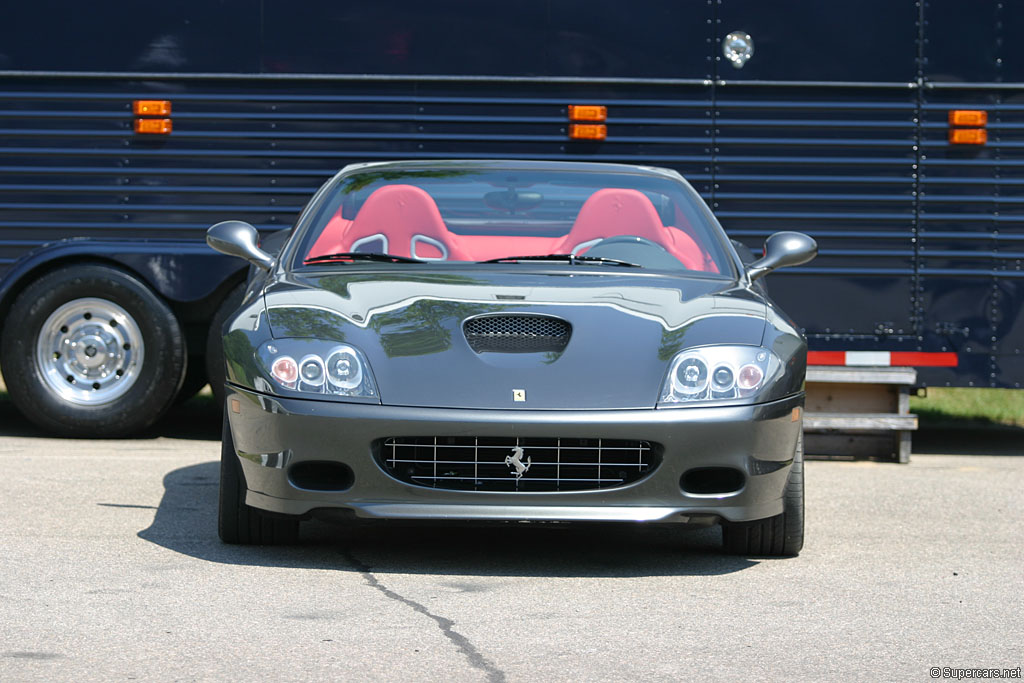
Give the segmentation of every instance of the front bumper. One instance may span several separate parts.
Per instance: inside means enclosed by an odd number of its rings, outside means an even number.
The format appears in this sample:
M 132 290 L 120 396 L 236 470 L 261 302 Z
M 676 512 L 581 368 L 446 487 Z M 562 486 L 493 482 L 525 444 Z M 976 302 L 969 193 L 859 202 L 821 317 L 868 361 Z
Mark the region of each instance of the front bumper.
M 748 406 L 607 411 L 530 411 L 415 408 L 280 398 L 228 386 L 226 399 L 231 430 L 248 489 L 246 504 L 271 512 L 294 515 L 326 510 L 347 510 L 359 517 L 438 520 L 695 522 L 722 519 L 733 522 L 767 518 L 781 513 L 783 493 L 802 423 L 803 393 L 768 404 Z M 577 492 L 498 492 L 442 490 L 404 483 L 386 473 L 374 455 L 375 444 L 394 436 L 474 436 L 636 439 L 662 445 L 661 464 L 644 479 L 619 487 Z M 300 463 L 340 462 L 350 468 L 354 479 L 346 490 L 316 491 L 300 488 L 289 479 L 289 470 Z M 726 494 L 691 494 L 680 488 L 681 476 L 690 469 L 731 466 L 746 476 L 742 489 Z

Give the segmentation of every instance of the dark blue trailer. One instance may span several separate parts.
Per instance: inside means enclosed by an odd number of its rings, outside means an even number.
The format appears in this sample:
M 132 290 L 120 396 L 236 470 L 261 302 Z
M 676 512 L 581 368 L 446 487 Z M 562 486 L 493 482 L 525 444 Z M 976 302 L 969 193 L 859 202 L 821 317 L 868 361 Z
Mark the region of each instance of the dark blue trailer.
M 208 329 L 244 277 L 236 264 L 204 248 L 204 229 L 221 219 L 246 219 L 266 235 L 289 226 L 308 196 L 337 169 L 350 162 L 416 158 L 580 159 L 645 163 L 678 169 L 706 197 L 732 237 L 755 249 L 779 228 L 806 231 L 818 240 L 822 253 L 814 263 L 770 277 L 770 293 L 805 327 L 813 364 L 916 367 L 921 385 L 1020 387 L 1024 374 L 1024 154 L 1024 52 L 1012 48 L 1024 29 L 1024 7 L 1004 2 L 865 0 L 855 2 L 716 0 L 597 3 L 578 0 L 524 0 L 511 4 L 387 0 L 375 3 L 185 1 L 145 10 L 126 2 L 51 7 L 20 3 L 6 9 L 0 33 L 0 360 L 11 397 L 29 418 L 63 433 L 112 434 L 138 430 L 206 382 Z M 99 311 L 121 327 L 98 326 L 88 306 L 59 309 L 71 299 L 114 302 Z M 573 104 L 606 107 L 604 121 L 570 120 Z M 41 350 L 70 336 L 76 343 L 55 361 Z M 131 366 L 134 390 L 122 392 L 118 371 Z M 606 133 L 602 139 L 570 138 L 576 124 L 582 133 Z

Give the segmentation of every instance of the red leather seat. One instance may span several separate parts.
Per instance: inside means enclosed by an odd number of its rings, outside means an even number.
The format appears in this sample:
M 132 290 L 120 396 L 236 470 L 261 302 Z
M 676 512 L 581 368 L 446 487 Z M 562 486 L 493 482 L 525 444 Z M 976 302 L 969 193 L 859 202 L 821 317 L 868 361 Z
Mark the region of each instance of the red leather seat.
M 332 220 L 314 246 L 310 254 L 357 251 L 363 245 L 372 245 L 371 251 L 428 260 L 470 260 L 458 244 L 456 236 L 448 230 L 432 197 L 422 189 L 409 185 L 389 185 L 375 190 L 366 200 L 353 221 L 348 225 Z M 331 228 L 344 230 L 339 239 L 326 234 Z
M 331 218 L 310 250 L 306 258 L 308 259 L 345 252 L 343 238 L 352 221 L 342 217 L 341 209 Z
M 598 191 L 589 197 L 583 205 L 570 231 L 559 246 L 559 253 L 583 254 L 590 247 L 605 238 L 621 235 L 633 235 L 650 240 L 664 247 L 689 269 L 704 270 L 704 260 L 700 249 L 691 237 L 680 231 L 665 227 L 649 199 L 637 189 L 606 188 Z

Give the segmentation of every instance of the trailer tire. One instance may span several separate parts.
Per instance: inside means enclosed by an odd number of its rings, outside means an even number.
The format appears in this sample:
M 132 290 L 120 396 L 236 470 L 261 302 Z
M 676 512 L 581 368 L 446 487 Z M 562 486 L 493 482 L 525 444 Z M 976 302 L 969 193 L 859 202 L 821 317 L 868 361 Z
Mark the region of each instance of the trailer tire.
M 224 403 L 224 386 L 226 370 L 225 366 L 222 329 L 227 319 L 241 304 L 245 291 L 245 284 L 239 284 L 228 293 L 211 320 L 206 343 L 206 374 L 217 404 L 222 407 Z
M 208 384 L 204 358 L 200 356 L 195 356 L 189 355 L 187 363 L 187 367 L 182 385 L 174 401 L 174 405 L 181 405 L 197 395 Z
M 100 264 L 79 264 L 52 271 L 27 286 L 14 301 L 0 340 L 0 362 L 11 399 L 26 418 L 52 434 L 80 437 L 116 437 L 135 433 L 153 424 L 171 405 L 183 382 L 186 359 L 186 345 L 180 324 L 167 304 L 136 276 L 117 268 Z

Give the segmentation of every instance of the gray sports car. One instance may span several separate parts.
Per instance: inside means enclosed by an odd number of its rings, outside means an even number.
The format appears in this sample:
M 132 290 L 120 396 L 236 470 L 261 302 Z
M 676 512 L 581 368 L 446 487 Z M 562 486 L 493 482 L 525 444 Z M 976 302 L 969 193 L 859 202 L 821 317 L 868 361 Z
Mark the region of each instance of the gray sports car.
M 797 555 L 803 543 L 802 416 L 807 345 L 792 322 L 768 299 L 759 278 L 775 268 L 807 262 L 817 253 L 812 238 L 788 231 L 768 237 L 763 258 L 741 257 L 703 201 L 681 176 L 670 170 L 638 166 L 510 161 L 364 163 L 346 167 L 316 193 L 279 249 L 262 250 L 254 227 L 234 220 L 218 224 L 207 231 L 210 246 L 253 263 L 242 306 L 225 323 L 226 398 L 218 530 L 224 542 L 268 544 L 295 541 L 301 520 L 311 517 L 487 521 L 605 521 L 722 525 L 726 549 L 746 555 Z

